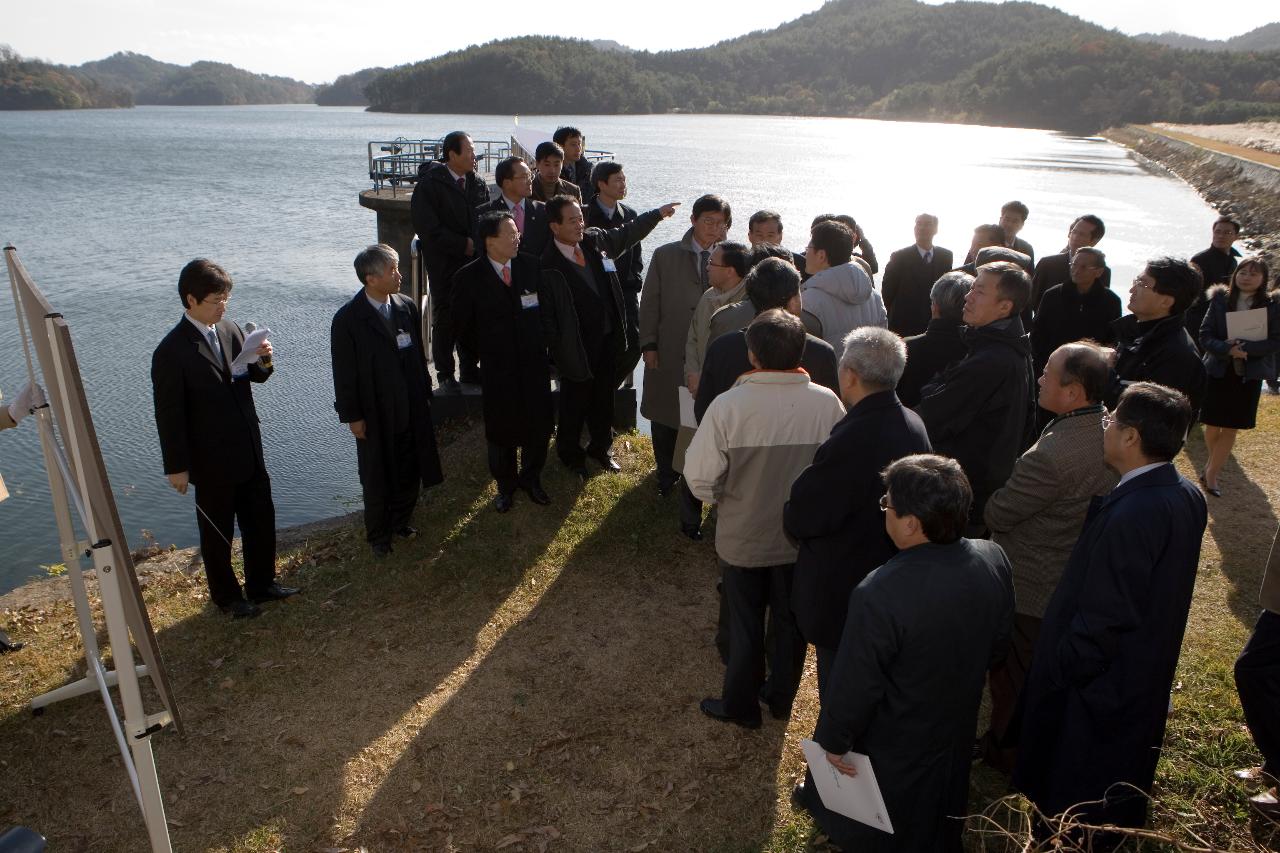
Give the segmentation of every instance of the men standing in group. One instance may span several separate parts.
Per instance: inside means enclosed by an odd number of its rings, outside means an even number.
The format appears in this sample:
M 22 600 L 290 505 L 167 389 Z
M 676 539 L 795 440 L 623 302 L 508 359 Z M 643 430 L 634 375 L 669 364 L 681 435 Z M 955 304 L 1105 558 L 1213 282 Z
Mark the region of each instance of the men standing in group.
M 536 174 L 534 178 L 532 195 L 535 200 L 547 202 L 558 195 L 568 195 L 581 203 L 582 194 L 580 188 L 575 184 L 562 178 L 561 174 L 564 157 L 563 149 L 553 141 L 544 141 L 535 148 L 535 166 Z
M 483 214 L 478 222 L 477 235 L 484 256 L 463 267 L 455 277 L 455 318 L 457 339 L 478 354 L 482 370 L 483 412 L 489 467 L 498 487 L 493 507 L 501 514 L 511 510 L 517 486 L 524 490 L 535 504 L 551 503 L 539 479 L 546 459 L 553 421 L 549 360 L 539 301 L 541 275 L 539 259 L 518 250 L 522 240 L 512 215 L 503 211 Z
M 1042 257 L 1035 267 L 1032 283 L 1032 297 L 1028 311 L 1024 313 L 1024 325 L 1030 325 L 1030 312 L 1038 310 L 1042 296 L 1051 287 L 1071 281 L 1070 263 L 1077 251 L 1082 248 L 1096 246 L 1105 234 L 1105 224 L 1098 216 L 1087 214 L 1074 219 L 1068 231 L 1066 249 L 1061 253 Z M 1103 289 L 1110 289 L 1111 273 L 1110 268 L 1105 268 L 1100 280 Z
M 815 333 L 835 349 L 842 346 L 844 338 L 849 332 L 862 326 L 886 326 L 887 314 L 880 294 L 876 292 L 869 276 L 861 267 L 851 261 L 854 235 L 844 224 L 836 221 L 823 221 L 813 227 L 806 251 L 806 269 L 811 275 L 802 286 L 804 311 L 814 320 L 819 331 Z
M 585 156 L 585 137 L 578 128 L 571 126 L 562 126 L 553 133 L 552 140 L 563 149 L 563 162 L 560 176 L 579 188 L 583 205 L 590 202 L 595 192 L 592 164 Z
M 805 344 L 804 326 L 793 314 L 776 308 L 759 315 L 746 330 L 750 357 L 754 369 L 711 404 L 691 444 L 685 464 L 686 483 L 699 500 L 717 503 L 716 548 L 722 570 L 722 590 L 729 609 L 729 651 L 721 697 L 704 699 L 699 708 L 710 717 L 749 728 L 760 726 L 759 694 L 764 674 L 766 608 L 773 609 L 774 642 L 770 657 L 771 708 L 789 713 L 802 674 L 804 646 L 791 613 L 790 594 L 796 551 L 782 529 L 782 508 L 791 484 L 845 412 L 836 395 L 810 382 L 808 374 L 799 367 Z
M 608 230 L 616 229 L 635 220 L 638 213 L 622 201 L 627 195 L 627 179 L 621 164 L 609 160 L 596 164 L 592 172 L 593 199 L 583 206 L 586 226 Z M 613 259 L 623 294 L 628 342 L 638 340 L 639 315 L 639 296 L 641 292 L 643 267 L 641 242 L 637 242 Z M 639 347 L 634 345 L 629 348 L 622 370 L 628 378 L 640 359 Z
M 973 493 L 956 461 L 933 455 L 911 455 L 895 462 L 884 472 L 884 527 L 899 552 L 866 577 L 849 597 L 846 622 L 813 738 L 823 749 L 832 770 L 851 777 L 858 771 L 846 758 L 850 750 L 868 755 L 895 834 L 891 835 L 827 810 L 808 784 L 794 795 L 834 844 L 847 851 L 961 851 L 973 744 L 986 669 L 1005 653 L 1014 605 L 1009 563 L 999 547 L 990 542 L 962 538 Z
M 1015 200 L 1006 203 L 1002 206 L 999 223 L 1004 235 L 1004 239 L 1001 245 L 1027 255 L 1034 267 L 1035 255 L 1033 247 L 1025 240 L 1018 236 L 1024 226 L 1029 215 L 1029 209 L 1024 203 Z
M 483 178 L 476 174 L 473 142 L 465 132 L 453 131 L 444 137 L 442 148 L 445 162 L 431 164 L 416 185 L 411 200 L 411 218 L 421 244 L 422 261 L 427 275 L 432 304 L 432 356 L 441 390 L 456 394 L 460 389 L 454 375 L 454 344 L 450 314 L 453 274 L 476 253 L 472 235 L 477 210 L 489 202 L 488 188 Z M 459 377 L 465 383 L 477 383 L 479 379 L 474 354 L 458 351 Z
M 930 290 L 939 277 L 953 268 L 953 253 L 948 249 L 934 246 L 933 241 L 938 229 L 938 217 L 924 212 L 916 217 L 914 229 L 915 243 L 893 253 L 886 267 L 882 283 L 883 299 L 887 312 L 889 329 L 904 337 L 925 333 L 931 317 Z
M 1004 246 L 1004 232 L 1001 226 L 993 224 L 979 225 L 974 232 L 966 263 L 958 269 L 975 276 L 977 268 L 987 263 L 998 261 L 1008 261 L 1016 264 L 1025 270 L 1029 277 L 1033 270 L 1030 257 L 1024 253 Z
M 1168 715 L 1168 703 L 1191 602 L 1207 513 L 1203 494 L 1179 474 L 1171 462 L 1183 445 L 1193 415 L 1186 397 L 1176 390 L 1145 382 L 1128 386 L 1112 415 L 1104 419 L 1104 460 L 1121 475 L 1118 486 L 1093 507 L 1046 610 L 1025 686 L 1014 784 L 1045 816 L 1070 815 L 1086 824 L 1141 827 L 1144 823 Z M 1109 849 L 1119 838 L 1093 837 L 1093 849 Z
M 718 243 L 712 251 L 707 270 L 709 286 L 703 293 L 696 306 L 687 335 L 684 358 L 685 384 L 692 395 L 696 397 L 705 352 L 711 342 L 710 333 L 711 318 L 720 308 L 741 302 L 747 298 L 744 280 L 752 265 L 752 250 L 746 245 L 735 242 Z
M 408 540 L 417 535 L 410 523 L 421 489 L 443 482 L 430 408 L 432 390 L 421 341 L 421 318 L 417 304 L 400 293 L 401 278 L 398 255 L 389 245 L 376 244 L 358 253 L 353 265 L 363 288 L 335 313 L 331 327 L 331 351 L 336 413 L 355 438 L 358 467 L 363 496 L 366 537 L 376 558 L 391 554 L 393 536 Z
M 586 228 L 581 207 L 571 196 L 557 196 L 546 205 L 553 239 L 542 256 L 544 293 L 540 294 L 540 309 L 551 345 L 551 354 L 561 377 L 560 405 L 556 436 L 556 451 L 562 462 L 581 477 L 587 477 L 585 462 L 588 455 L 610 473 L 622 470 L 611 455 L 614 394 L 625 373 L 625 360 L 629 345 L 622 291 L 614 259 L 648 235 L 659 221 L 672 215 L 678 203 L 669 203 L 613 230 Z M 585 453 L 580 443 L 584 422 L 591 438 Z
M 532 172 L 526 162 L 521 157 L 509 157 L 499 162 L 493 175 L 500 190 L 499 197 L 477 209 L 478 217 L 491 212 L 509 212 L 519 233 L 519 251 L 539 258 L 551 238 L 544 203 L 531 199 L 532 187 Z
M 171 486 L 182 495 L 194 485 L 200 543 L 211 602 L 236 618 L 254 617 L 260 612 L 257 603 L 285 598 L 299 591 L 276 583 L 275 559 L 276 551 L 275 512 L 250 382 L 265 382 L 273 373 L 271 343 L 263 342 L 253 362 L 242 368 L 234 364 L 245 343 L 241 328 L 223 317 L 234 284 L 224 269 L 206 258 L 190 261 L 179 274 L 178 293 L 186 312 L 155 349 L 151 369 L 155 414 L 165 473 Z M 231 543 L 237 521 L 243 539 L 244 593 L 231 566 Z
M 896 392 L 904 405 L 913 408 L 919 403 L 923 388 L 947 367 L 963 358 L 967 352 L 962 334 L 965 299 L 973 283 L 974 277 L 958 269 L 942 274 L 929 291 L 931 318 L 924 333 L 905 339 L 907 363 Z
M 968 355 L 925 385 L 916 411 L 924 421 L 935 450 L 956 459 L 964 469 L 975 497 L 969 535 L 979 535 L 984 531 L 983 512 L 987 498 L 1007 480 L 1020 453 L 1032 443 L 1035 425 L 1035 398 L 1030 346 L 1019 316 L 1030 294 L 1030 279 L 1024 271 L 1008 261 L 983 265 L 966 297 L 963 315 Z
M 1016 603 L 1012 640 L 1008 656 L 990 671 L 989 683 L 992 700 L 990 730 L 982 742 L 986 763 L 1006 773 L 1012 772 L 1013 750 L 1002 745 L 1026 677 L 1046 606 L 1056 588 L 1094 496 L 1106 494 L 1116 485 L 1117 476 L 1104 461 L 1102 420 L 1105 413 L 1101 401 L 1108 377 L 1108 366 L 1098 346 L 1090 343 L 1067 343 L 1050 355 L 1040 378 L 1039 406 L 1054 416 L 1036 443 L 1019 458 L 1007 483 L 990 497 L 983 512 L 986 524 L 1012 564 Z
M 1070 281 L 1050 287 L 1045 291 L 1035 313 L 1031 335 L 1036 371 L 1042 370 L 1053 352 L 1064 344 L 1081 340 L 1109 343 L 1114 340 L 1113 323 L 1122 316 L 1120 298 L 1101 283 L 1107 269 L 1105 255 L 1093 247 L 1082 247 L 1075 252 L 1070 263 Z
M 694 201 L 691 217 L 691 226 L 680 240 L 659 247 L 652 253 L 640 300 L 639 325 L 639 343 L 645 366 L 641 412 L 651 423 L 659 493 L 665 495 L 675 486 L 679 476 L 673 466 L 680 420 L 678 389 L 685 382 L 684 351 L 691 319 L 700 298 L 709 285 L 708 273 L 712 250 L 723 239 L 732 223 L 732 212 L 728 202 L 716 195 L 706 194 Z

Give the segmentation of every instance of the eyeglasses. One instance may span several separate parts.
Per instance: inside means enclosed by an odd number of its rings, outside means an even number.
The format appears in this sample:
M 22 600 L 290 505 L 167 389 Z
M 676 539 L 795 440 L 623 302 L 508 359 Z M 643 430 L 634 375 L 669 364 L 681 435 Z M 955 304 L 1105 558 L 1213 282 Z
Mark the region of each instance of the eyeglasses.
M 1133 281 L 1133 285 L 1143 289 L 1154 290 L 1154 283 L 1150 284 L 1146 283 L 1141 277 L 1136 277 Z
M 1104 430 L 1108 429 L 1113 423 L 1119 427 L 1125 427 L 1132 428 L 1131 425 L 1119 420 L 1113 413 L 1105 413 L 1102 417 L 1101 422 Z
M 207 304 L 223 306 L 227 305 L 229 298 L 228 294 L 220 297 L 207 297 L 203 300 L 201 300 L 201 304 Z
M 879 498 L 879 507 L 882 512 L 886 512 L 893 509 L 896 513 L 896 508 L 889 503 L 889 496 L 887 493 Z

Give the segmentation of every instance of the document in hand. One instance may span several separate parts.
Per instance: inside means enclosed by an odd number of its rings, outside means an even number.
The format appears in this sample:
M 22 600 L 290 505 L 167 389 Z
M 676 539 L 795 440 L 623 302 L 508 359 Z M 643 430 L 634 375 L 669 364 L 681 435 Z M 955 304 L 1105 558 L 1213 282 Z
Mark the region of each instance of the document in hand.
M 850 752 L 844 757 L 853 763 L 857 770 L 857 775 L 852 777 L 841 774 L 827 761 L 825 749 L 813 740 L 804 739 L 801 744 L 813 778 L 823 804 L 829 810 L 891 834 L 894 833 L 869 757 L 864 754 Z
M 698 425 L 695 415 L 694 403 L 694 399 L 688 388 L 684 386 L 678 386 L 678 395 L 680 415 L 680 426 L 696 429 Z
M 256 328 L 245 337 L 243 348 L 231 365 L 232 373 L 239 373 L 247 369 L 248 365 L 257 363 L 260 357 L 256 353 L 257 349 L 268 340 L 271 333 L 269 328 Z
M 1264 307 L 1242 311 L 1230 311 L 1226 312 L 1227 340 L 1261 341 L 1268 338 L 1268 309 Z

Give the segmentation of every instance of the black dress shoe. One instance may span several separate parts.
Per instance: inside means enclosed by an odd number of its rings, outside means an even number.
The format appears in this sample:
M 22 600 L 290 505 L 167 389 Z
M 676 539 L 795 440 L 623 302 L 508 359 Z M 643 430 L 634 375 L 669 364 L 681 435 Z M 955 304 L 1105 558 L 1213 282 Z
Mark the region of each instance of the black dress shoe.
M 622 471 L 621 467 L 608 452 L 598 452 L 588 451 L 587 456 L 598 462 L 605 471 L 611 473 L 618 473 Z
M 532 502 L 539 505 L 547 505 L 551 503 L 551 499 L 539 481 L 529 483 L 522 483 L 520 487 L 529 497 Z
M 805 783 L 802 781 L 794 786 L 791 793 L 790 801 L 794 812 L 797 811 L 809 812 L 807 801 L 808 792 Z
M 388 543 L 381 542 L 377 543 L 373 543 L 371 547 L 373 554 L 376 559 L 382 559 L 391 555 L 392 551 L 391 545 Z
M 254 618 L 261 614 L 261 609 L 251 602 L 241 599 L 234 601 L 227 605 L 220 606 L 220 610 L 225 613 L 230 613 L 233 619 Z
M 250 596 L 250 600 L 256 604 L 262 603 L 268 601 L 282 600 L 292 596 L 300 592 L 300 588 L 282 586 L 278 583 L 273 582 L 269 587 Z
M 395 535 L 400 538 L 407 540 L 413 540 L 418 534 L 417 529 L 408 525 L 406 525 L 395 531 Z
M 693 527 L 681 526 L 681 533 L 692 541 L 697 542 L 703 541 L 703 534 L 699 528 Z
M 455 395 L 461 393 L 461 389 L 459 384 L 452 376 L 439 379 L 439 389 L 442 393 Z
M 719 699 L 707 698 L 701 701 L 700 710 L 708 716 L 719 721 L 730 723 L 749 729 L 758 729 L 761 725 L 761 720 L 759 716 L 752 718 L 745 718 L 732 716 L 725 711 L 723 701 Z
M 511 509 L 514 503 L 513 496 L 508 494 L 498 493 L 495 498 L 493 503 L 495 508 L 498 513 L 506 513 Z
M 657 490 L 659 497 L 666 497 L 672 493 L 679 481 L 678 477 L 670 480 L 659 477 L 657 485 Z

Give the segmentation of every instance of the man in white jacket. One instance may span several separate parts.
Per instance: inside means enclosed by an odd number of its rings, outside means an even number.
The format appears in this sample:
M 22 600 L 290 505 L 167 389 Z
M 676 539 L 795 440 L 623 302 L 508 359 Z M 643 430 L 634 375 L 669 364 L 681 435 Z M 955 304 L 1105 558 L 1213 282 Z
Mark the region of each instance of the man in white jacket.
M 812 275 L 803 285 L 802 290 L 806 325 L 818 336 L 830 343 L 839 356 L 845 336 L 851 331 L 863 326 L 887 327 L 887 313 L 880 293 L 875 290 L 871 279 L 861 267 L 851 262 L 854 236 L 848 227 L 838 221 L 825 221 L 813 226 L 810 242 L 806 249 L 806 271 Z

